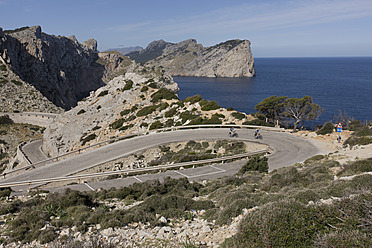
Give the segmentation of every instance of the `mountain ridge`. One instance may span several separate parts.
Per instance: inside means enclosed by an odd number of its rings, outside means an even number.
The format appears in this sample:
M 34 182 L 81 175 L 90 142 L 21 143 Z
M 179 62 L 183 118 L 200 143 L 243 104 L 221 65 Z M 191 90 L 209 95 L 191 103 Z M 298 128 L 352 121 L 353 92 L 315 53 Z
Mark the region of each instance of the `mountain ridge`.
M 126 55 L 137 62 L 149 67 L 161 68 L 174 76 L 218 77 L 255 77 L 254 59 L 250 47 L 251 44 L 249 40 L 240 40 L 238 39 L 225 41 L 213 46 L 208 47 L 204 47 L 194 39 L 189 39 L 178 43 L 172 43 L 161 40 L 151 42 L 146 48 L 140 51 L 132 52 Z

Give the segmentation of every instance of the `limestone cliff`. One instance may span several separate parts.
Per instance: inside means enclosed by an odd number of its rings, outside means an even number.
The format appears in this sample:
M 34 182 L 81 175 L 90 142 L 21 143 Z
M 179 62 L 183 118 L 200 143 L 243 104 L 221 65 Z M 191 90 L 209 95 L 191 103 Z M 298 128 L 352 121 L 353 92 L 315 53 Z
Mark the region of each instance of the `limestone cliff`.
M 95 90 L 104 85 L 102 77 L 105 67 L 95 61 L 98 59 L 97 42 L 92 39 L 80 44 L 74 36 L 68 37 L 49 35 L 42 32 L 40 26 L 35 26 L 30 28 L 26 27 L 15 30 L 0 32 L 0 62 L 4 64 L 18 76 L 22 80 L 32 85 L 54 104 L 65 109 L 69 109 L 75 106 L 79 100 L 88 95 L 90 91 Z
M 126 54 L 131 58 L 149 67 L 162 68 L 173 76 L 186 76 L 209 77 L 251 77 L 255 76 L 254 61 L 250 46 L 250 41 L 246 40 L 231 40 L 206 48 L 199 44 L 193 38 L 176 44 L 166 42 L 162 40 L 152 42 L 146 49 L 139 51 Z

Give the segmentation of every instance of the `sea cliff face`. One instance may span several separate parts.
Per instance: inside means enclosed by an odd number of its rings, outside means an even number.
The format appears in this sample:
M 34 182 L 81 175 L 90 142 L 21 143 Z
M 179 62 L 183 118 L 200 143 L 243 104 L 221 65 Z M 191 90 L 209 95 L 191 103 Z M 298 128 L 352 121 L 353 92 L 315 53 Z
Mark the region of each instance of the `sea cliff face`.
M 251 43 L 247 40 L 231 40 L 209 47 L 204 47 L 193 39 L 191 39 L 175 44 L 166 42 L 162 40 L 152 42 L 146 49 L 126 54 L 131 58 L 150 67 L 162 68 L 173 76 L 186 76 L 209 77 L 251 77 L 255 76 L 254 61 L 250 47 Z
M 98 58 L 97 43 L 95 40 L 91 39 L 80 44 L 74 36 L 68 37 L 50 35 L 43 33 L 40 26 L 29 27 L 8 31 L 4 31 L 0 32 L 0 54 L 1 62 L 9 68 L 22 80 L 32 85 L 54 104 L 65 109 L 69 109 L 76 106 L 77 102 L 89 94 L 89 92 L 95 90 L 104 85 L 102 80 L 102 76 L 105 69 L 103 65 L 96 63 Z

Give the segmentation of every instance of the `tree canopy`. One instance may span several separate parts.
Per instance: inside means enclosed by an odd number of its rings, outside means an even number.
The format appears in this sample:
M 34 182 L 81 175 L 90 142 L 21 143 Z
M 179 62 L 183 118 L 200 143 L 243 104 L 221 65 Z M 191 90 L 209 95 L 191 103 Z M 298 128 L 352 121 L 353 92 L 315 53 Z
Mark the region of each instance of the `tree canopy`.
M 296 130 L 302 122 L 317 119 L 324 109 L 319 106 L 318 104 L 314 103 L 311 96 L 305 96 L 302 98 L 289 98 L 286 96 L 278 96 L 274 95 L 265 99 L 256 105 L 255 108 L 257 110 L 261 113 L 265 115 L 268 120 L 273 123 L 277 120 L 282 123 L 285 120 L 290 120 L 294 126 L 294 130 Z

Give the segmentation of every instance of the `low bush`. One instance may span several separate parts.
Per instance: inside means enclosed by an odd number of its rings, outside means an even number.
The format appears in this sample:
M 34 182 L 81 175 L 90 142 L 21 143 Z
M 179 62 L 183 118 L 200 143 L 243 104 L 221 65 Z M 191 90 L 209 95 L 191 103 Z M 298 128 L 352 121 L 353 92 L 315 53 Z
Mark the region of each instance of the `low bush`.
M 0 124 L 3 125 L 7 125 L 15 123 L 13 121 L 9 116 L 10 115 L 3 115 L 5 116 L 0 116 Z
M 222 107 L 220 106 L 215 102 L 217 101 L 212 101 L 202 100 L 201 102 L 200 100 L 201 110 L 206 111 L 214 110 L 219 109 Z
M 149 130 L 158 129 L 163 127 L 163 125 L 160 121 L 156 121 L 154 122 L 150 125 Z
M 0 188 L 0 198 L 5 197 L 9 197 L 12 191 L 10 187 L 6 187 L 4 188 Z
M 189 111 L 185 111 L 185 112 L 180 113 L 179 117 L 182 119 L 182 123 L 184 123 L 188 120 L 190 120 L 190 121 L 198 117 L 198 115 L 194 114 L 193 113 Z
M 179 100 L 179 99 L 176 94 L 172 91 L 168 89 L 164 88 L 161 88 L 156 92 L 151 95 L 152 100 L 151 101 L 155 103 L 162 99 L 170 100 L 175 99 Z
M 123 92 L 129 90 L 133 88 L 133 84 L 134 84 L 132 80 L 127 80 L 125 85 L 122 90 Z
M 97 137 L 95 133 L 91 134 L 83 138 L 83 137 L 79 140 L 82 142 L 82 146 L 83 146 L 87 143 L 93 140 Z
M 136 117 L 146 116 L 152 113 L 156 110 L 158 106 L 154 105 L 150 105 L 152 106 L 147 106 L 139 110 L 136 115 L 138 116 Z
M 121 118 L 117 120 L 110 124 L 110 127 L 114 129 L 118 129 L 122 127 L 125 121 L 123 118 Z
M 147 92 L 148 90 L 148 86 L 143 86 L 140 91 L 143 92 Z
M 354 120 L 350 122 L 348 129 L 351 131 L 356 131 L 362 128 L 363 128 L 364 125 L 362 121 L 358 120 Z
M 330 122 L 326 122 L 316 133 L 319 135 L 323 135 L 332 133 L 334 130 L 335 129 L 333 124 Z
M 227 111 L 234 111 L 234 108 L 233 107 L 229 107 L 228 106 Z
M 101 91 L 98 96 L 98 97 L 102 97 L 103 96 L 108 95 L 108 90 L 103 90 L 105 91 Z
M 237 174 L 240 175 L 241 175 L 248 171 L 255 171 L 264 172 L 268 172 L 269 167 L 268 166 L 268 161 L 267 157 L 262 157 L 261 155 L 257 155 L 248 160 L 247 163 L 243 165 L 243 166 Z
M 230 114 L 235 118 L 239 120 L 241 120 L 247 117 L 246 116 L 246 115 L 242 113 L 238 112 L 234 112 Z
M 338 172 L 337 176 L 345 176 L 354 175 L 360 173 L 367 172 L 371 172 L 372 170 L 372 158 L 368 158 L 370 159 L 356 161 L 351 163 L 347 163 L 342 165 L 342 170 Z
M 177 112 L 177 108 L 172 108 L 166 112 L 165 113 L 165 117 L 167 118 L 172 117 L 177 114 L 178 110 Z
M 366 126 L 364 126 L 360 128 L 355 131 L 354 135 L 359 137 L 368 136 L 372 136 L 372 129 Z
M 132 112 L 131 111 L 130 109 L 124 109 L 126 110 L 122 110 L 120 113 L 121 117 L 122 116 L 126 115 Z
M 368 137 L 361 137 L 351 136 L 343 143 L 344 147 L 345 147 L 349 145 L 351 147 L 358 145 L 367 145 L 372 143 L 372 138 Z
M 18 86 L 21 86 L 23 83 L 21 81 L 15 80 L 11 80 L 12 83 Z
M 190 102 L 192 104 L 198 102 L 199 102 L 204 99 L 199 95 L 195 95 L 193 96 L 187 97 L 185 100 L 185 102 Z
M 82 109 L 76 114 L 78 115 L 82 114 L 86 112 L 84 109 Z
M 264 121 L 266 120 L 258 119 L 253 119 L 255 120 L 247 121 L 243 122 L 243 125 L 249 125 L 264 126 L 274 127 L 274 124 Z

